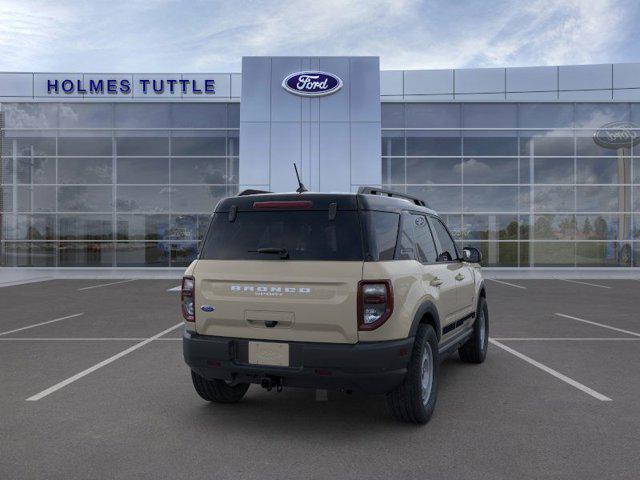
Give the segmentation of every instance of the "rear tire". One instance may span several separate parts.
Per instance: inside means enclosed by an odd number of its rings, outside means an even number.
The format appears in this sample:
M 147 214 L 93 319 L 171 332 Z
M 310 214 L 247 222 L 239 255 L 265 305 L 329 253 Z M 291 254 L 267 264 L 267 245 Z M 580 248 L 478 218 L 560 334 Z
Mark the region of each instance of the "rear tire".
M 421 424 L 427 423 L 431 417 L 435 407 L 437 396 L 439 372 L 438 347 L 438 341 L 435 331 L 430 325 L 422 324 L 418 329 L 406 375 L 401 385 L 386 395 L 387 405 L 393 416 L 400 421 Z
M 249 383 L 242 383 L 231 385 L 222 380 L 215 379 L 211 380 L 206 379 L 193 371 L 191 371 L 192 381 L 195 389 L 199 396 L 205 400 L 218 403 L 235 403 L 241 400 L 247 391 L 250 385 Z
M 464 362 L 478 364 L 484 362 L 487 352 L 489 332 L 489 320 L 487 303 L 485 297 L 480 297 L 477 308 L 476 317 L 473 328 L 473 332 L 469 340 L 458 349 L 460 359 Z

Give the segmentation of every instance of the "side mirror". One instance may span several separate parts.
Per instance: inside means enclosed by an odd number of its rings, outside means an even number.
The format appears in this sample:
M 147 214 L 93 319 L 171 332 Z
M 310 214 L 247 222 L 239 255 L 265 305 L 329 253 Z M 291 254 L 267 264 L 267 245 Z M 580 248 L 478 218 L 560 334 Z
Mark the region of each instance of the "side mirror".
M 481 263 L 482 257 L 480 252 L 477 248 L 471 247 L 463 247 L 463 261 L 470 263 Z

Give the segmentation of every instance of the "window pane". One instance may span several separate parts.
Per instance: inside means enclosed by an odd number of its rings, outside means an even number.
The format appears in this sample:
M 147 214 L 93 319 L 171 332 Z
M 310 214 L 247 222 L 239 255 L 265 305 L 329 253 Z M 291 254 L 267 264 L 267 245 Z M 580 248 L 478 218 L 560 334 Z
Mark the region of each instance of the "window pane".
M 178 243 L 170 243 L 170 267 L 186 267 L 194 260 L 198 252 L 198 242 L 180 242 Z
M 227 104 L 223 103 L 178 103 L 172 105 L 173 127 L 178 128 L 227 128 Z
M 482 266 L 487 267 L 518 267 L 518 242 L 470 242 L 463 245 L 476 248 L 481 252 L 482 258 Z
M 404 131 L 386 131 L 382 130 L 382 146 L 381 151 L 383 156 L 401 156 L 405 155 L 404 136 Z
M 535 158 L 534 163 L 534 182 L 540 184 L 548 183 L 559 184 L 574 184 L 574 158 Z
M 400 103 L 381 103 L 381 116 L 382 128 L 405 128 L 404 117 L 404 104 Z
M 410 103 L 405 104 L 406 128 L 460 128 L 460 105 L 454 104 L 442 104 L 436 103 L 432 104 Z
M 169 158 L 127 158 L 119 157 L 117 160 L 117 182 L 120 184 L 169 184 Z
M 407 164 L 407 183 L 410 184 L 462 184 L 462 171 L 461 160 L 458 158 L 408 158 L 406 162 Z
M 150 215 L 130 214 L 124 215 L 120 213 L 117 217 L 117 240 L 163 240 L 168 238 L 169 226 L 169 215 Z
M 513 104 L 491 104 L 480 103 L 476 104 L 464 104 L 464 127 L 469 128 L 517 128 L 517 105 Z
M 577 215 L 577 230 L 578 228 L 577 238 L 587 240 L 624 240 L 632 238 L 631 227 L 631 215 L 621 213 L 616 215 L 608 214 Z
M 441 222 L 437 219 L 430 217 L 429 222 L 433 233 L 438 240 L 439 246 L 438 253 L 438 257 L 445 256 L 450 260 L 456 260 L 458 257 L 456 248 L 453 240 Z
M 576 233 L 576 220 L 574 215 L 536 215 L 533 217 L 534 227 L 534 238 L 545 240 L 571 240 L 575 239 Z
M 606 157 L 602 158 L 577 158 L 577 183 L 628 183 L 630 178 L 630 159 L 627 157 L 617 158 Z
M 575 187 L 556 187 L 534 186 L 534 211 L 539 212 L 575 212 Z
M 17 179 L 18 183 L 29 184 L 55 184 L 56 166 L 56 162 L 55 158 L 20 157 L 16 159 L 17 165 Z M 13 159 L 6 159 L 11 163 Z
M 414 227 L 415 215 L 403 214 L 401 218 L 401 229 L 398 241 L 398 250 L 396 258 L 399 260 L 413 260 L 416 258 L 414 240 Z
M 55 211 L 55 186 L 21 186 L 17 188 L 17 212 L 50 212 Z
M 566 136 L 560 136 L 553 132 L 521 132 L 520 141 L 520 155 L 527 156 L 574 156 L 574 138 L 567 133 Z
M 419 187 L 407 187 L 407 193 L 426 201 L 430 208 L 434 209 L 440 213 L 445 212 L 462 212 L 462 191 L 461 187 L 449 186 L 421 186 Z
M 168 212 L 170 209 L 170 187 L 156 186 L 118 186 L 116 207 L 119 212 L 148 212 L 153 213 Z
M 2 186 L 0 189 L 0 212 L 10 212 L 14 210 L 13 199 L 13 187 L 7 186 Z
M 186 187 L 175 186 L 171 188 L 172 192 L 172 197 L 171 204 L 173 212 L 186 212 L 184 213 L 199 212 L 208 213 L 212 212 L 219 201 L 227 195 L 225 187 L 202 186 Z
M 67 184 L 108 184 L 112 183 L 112 158 L 58 158 L 58 183 Z
M 571 128 L 573 125 L 573 104 L 546 104 L 536 103 L 528 104 L 524 103 L 519 105 L 519 119 L 518 123 L 520 128 Z
M 228 126 L 231 128 L 240 128 L 240 103 L 227 103 L 228 113 Z
M 633 183 L 640 184 L 640 158 L 634 158 L 633 161 Z
M 620 186 L 578 186 L 576 197 L 576 211 L 593 212 L 630 211 L 630 203 L 625 204 L 625 200 L 630 199 L 630 187 Z
M 368 243 L 370 259 L 373 261 L 382 261 L 393 260 L 394 256 L 398 231 L 399 215 L 395 213 L 385 212 L 370 211 L 364 213 L 365 224 L 368 232 Z
M 156 267 L 169 267 L 169 256 L 171 249 L 171 243 L 164 243 L 120 242 L 116 244 L 116 265 L 120 267 L 141 267 L 145 266 Z
M 464 186 L 464 212 L 517 212 L 518 208 L 518 187 L 494 187 Z
M 55 240 L 55 215 L 50 214 L 46 215 L 17 215 L 17 230 L 15 239 L 20 240 Z
M 607 123 L 619 121 L 626 122 L 630 122 L 630 111 L 629 104 L 622 103 L 618 104 L 614 103 L 577 103 L 575 106 L 575 124 L 576 128 L 585 128 L 590 127 L 599 128 Z
M 413 234 L 415 241 L 415 253 L 416 259 L 422 263 L 432 263 L 436 261 L 437 257 L 437 251 L 430 227 L 425 216 L 421 215 L 412 215 L 409 217 L 413 224 Z
M 223 158 L 172 158 L 172 178 L 174 184 L 223 184 L 230 183 L 231 178 L 227 174 L 227 161 Z
M 461 153 L 461 139 L 458 132 L 438 131 L 406 131 L 407 155 L 414 156 L 459 156 Z
M 577 266 L 586 267 L 631 267 L 631 261 L 632 247 L 630 243 L 604 242 L 578 242 L 576 245 L 576 258 Z
M 24 267 L 51 267 L 55 266 L 56 254 L 56 244 L 52 242 L 39 242 L 35 243 L 7 243 L 3 246 L 5 250 L 2 262 L 3 266 Z
M 535 266 L 552 267 L 573 267 L 575 264 L 575 244 L 572 242 L 532 242 L 530 245 L 530 255 Z
M 2 142 L 2 155 L 11 156 L 15 153 L 18 156 L 44 156 L 56 154 L 56 139 L 52 136 L 48 137 L 44 136 L 19 136 L 21 137 L 6 136 Z M 20 135 L 24 135 L 24 132 L 20 132 Z
M 59 266 L 64 267 L 84 267 L 88 266 L 95 267 L 111 267 L 113 260 L 113 243 L 93 243 L 75 242 L 65 243 L 63 242 L 59 244 Z
M 207 136 L 194 136 L 190 137 L 174 136 L 172 139 L 172 155 L 205 156 L 222 156 L 226 155 L 226 151 L 225 147 L 226 143 L 225 132 L 220 133 L 208 133 Z
M 59 124 L 60 128 L 112 128 L 112 118 L 113 106 L 109 103 L 93 103 L 89 104 L 75 103 L 61 103 L 59 113 Z
M 58 127 L 58 103 L 53 103 L 49 104 L 45 103 L 2 103 L 2 112 L 5 118 L 5 124 L 6 128 L 54 128 Z
M 58 142 L 58 155 L 65 156 L 65 155 L 72 156 L 112 156 L 112 141 L 111 137 L 88 137 L 59 137 Z
M 167 156 L 169 153 L 169 141 L 168 137 L 162 136 L 153 136 L 141 137 L 116 137 L 117 149 L 117 154 L 120 156 Z
M 594 131 L 580 131 L 576 132 L 576 151 L 577 155 L 590 156 L 618 156 L 620 150 L 618 149 L 605 148 L 595 143 L 594 138 L 595 129 Z
M 227 156 L 239 156 L 239 130 L 228 130 L 227 133 Z
M 465 158 L 463 161 L 463 176 L 465 184 L 497 184 L 501 183 L 518 184 L 518 158 Z
M 59 225 L 59 238 L 63 240 L 110 240 L 113 238 L 112 215 L 92 214 L 75 214 L 73 215 L 59 215 L 58 219 Z
M 463 220 L 462 235 L 464 239 L 481 240 L 518 240 L 518 220 L 517 215 L 464 215 Z
M 407 183 L 405 176 L 405 158 L 382 158 L 382 183 L 387 184 L 403 184 Z
M 169 233 L 164 239 L 171 240 L 197 240 L 198 216 L 196 215 L 174 215 L 171 220 Z
M 170 115 L 170 104 L 156 103 L 137 103 L 135 104 L 115 103 L 115 128 L 150 128 L 154 127 L 161 128 L 167 128 L 171 126 Z
M 68 186 L 64 187 L 58 187 L 58 211 L 63 212 L 110 212 L 113 208 L 113 195 L 111 186 Z
M 486 136 L 481 136 L 481 132 L 474 132 L 472 137 L 468 131 L 463 140 L 463 149 L 465 156 L 469 155 L 486 156 L 502 156 L 517 155 L 518 151 L 518 140 L 516 136 L 498 136 L 492 132 L 486 132 Z

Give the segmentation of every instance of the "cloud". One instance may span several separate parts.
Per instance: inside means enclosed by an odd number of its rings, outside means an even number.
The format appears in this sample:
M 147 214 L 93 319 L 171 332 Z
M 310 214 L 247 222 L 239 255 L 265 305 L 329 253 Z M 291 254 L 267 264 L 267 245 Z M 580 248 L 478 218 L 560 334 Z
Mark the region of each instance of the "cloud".
M 183 2 L 164 0 L 134 2 L 121 0 L 81 2 L 69 1 L 45 2 L 5 0 L 0 6 L 0 71 L 124 71 L 148 72 L 239 71 L 242 55 L 379 55 L 384 69 L 486 67 L 637 61 L 636 45 L 639 39 L 636 27 L 640 14 L 640 4 L 634 0 L 566 1 L 538 0 L 515 2 L 505 0 L 452 2 L 448 0 L 372 0 L 350 1 L 339 0 L 278 2 L 257 0 Z

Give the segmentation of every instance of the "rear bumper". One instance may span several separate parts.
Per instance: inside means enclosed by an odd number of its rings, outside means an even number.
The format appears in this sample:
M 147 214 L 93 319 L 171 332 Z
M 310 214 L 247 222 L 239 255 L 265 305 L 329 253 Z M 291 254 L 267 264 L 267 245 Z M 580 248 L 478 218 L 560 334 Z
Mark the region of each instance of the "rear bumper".
M 248 339 L 238 339 L 223 337 L 205 336 L 185 331 L 183 335 L 183 352 L 185 361 L 193 371 L 208 379 L 221 379 L 243 383 L 260 383 L 264 377 L 276 377 L 283 386 L 339 390 L 351 390 L 369 393 L 385 393 L 397 387 L 402 381 L 405 375 L 413 343 L 413 337 L 400 340 L 351 344 L 330 344 L 324 343 L 290 342 L 290 367 L 280 367 L 248 364 Z

